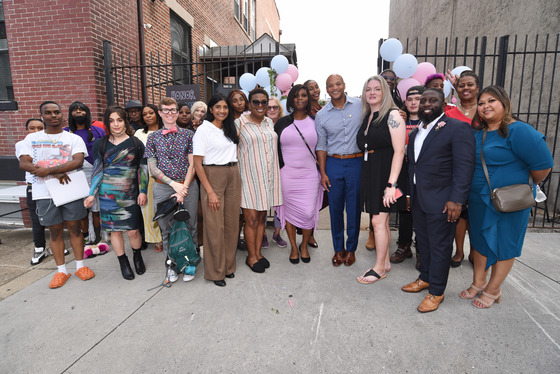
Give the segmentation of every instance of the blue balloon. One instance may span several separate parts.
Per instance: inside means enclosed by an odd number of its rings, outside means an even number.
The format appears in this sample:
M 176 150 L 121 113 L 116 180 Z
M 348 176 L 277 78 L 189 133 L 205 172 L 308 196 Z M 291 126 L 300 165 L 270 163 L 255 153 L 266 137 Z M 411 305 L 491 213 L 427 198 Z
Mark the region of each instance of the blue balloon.
M 253 90 L 255 88 L 256 84 L 256 79 L 254 75 L 250 73 L 245 73 L 240 77 L 239 82 L 239 84 L 242 90 L 249 91 Z
M 390 38 L 385 41 L 380 48 L 380 54 L 383 59 L 387 61 L 394 61 L 402 54 L 403 48 L 402 44 L 399 40 L 394 38 Z
M 396 59 L 393 64 L 393 70 L 397 76 L 397 77 L 402 78 L 408 78 L 412 76 L 415 72 L 417 68 L 418 64 L 416 57 L 410 54 L 403 54 Z
M 256 83 L 262 87 L 270 86 L 271 84 L 269 73 L 270 68 L 268 67 L 263 67 L 259 69 L 255 75 L 256 79 Z
M 288 60 L 285 56 L 281 55 L 276 55 L 278 56 L 273 57 L 271 61 L 271 68 L 275 70 L 278 75 L 287 71 L 289 65 L 289 61 Z

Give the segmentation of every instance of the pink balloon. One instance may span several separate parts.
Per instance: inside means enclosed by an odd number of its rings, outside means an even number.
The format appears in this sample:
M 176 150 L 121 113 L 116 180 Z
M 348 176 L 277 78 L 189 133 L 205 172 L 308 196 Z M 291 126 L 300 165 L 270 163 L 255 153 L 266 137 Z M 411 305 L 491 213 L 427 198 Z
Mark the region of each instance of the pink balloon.
M 423 85 L 429 75 L 436 74 L 436 69 L 433 64 L 432 64 L 428 62 L 423 62 L 419 64 L 418 65 L 417 69 L 415 72 L 412 76 L 412 78 L 419 82 L 422 82 Z
M 291 86 L 293 82 L 292 77 L 287 73 L 282 73 L 277 75 L 275 84 L 281 91 L 285 91 L 289 89 Z
M 292 83 L 297 81 L 297 79 L 299 76 L 299 72 L 297 68 L 297 67 L 292 64 L 289 64 L 286 73 L 288 73 L 292 78 Z
M 403 100 L 406 98 L 406 94 L 409 88 L 413 87 L 414 86 L 420 85 L 420 84 L 416 79 L 412 78 L 407 78 L 403 79 L 398 83 L 397 88 L 399 91 L 400 95 Z

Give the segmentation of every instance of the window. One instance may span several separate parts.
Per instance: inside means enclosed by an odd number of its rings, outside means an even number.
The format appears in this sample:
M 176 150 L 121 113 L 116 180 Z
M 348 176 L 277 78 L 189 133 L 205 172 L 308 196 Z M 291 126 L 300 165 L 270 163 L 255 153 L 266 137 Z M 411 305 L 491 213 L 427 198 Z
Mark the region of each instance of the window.
M 248 0 L 243 0 L 243 18 L 242 23 L 243 27 L 246 31 L 250 30 L 248 28 Z
M 9 59 L 7 38 L 3 7 L 3 1 L 0 0 L 0 110 L 17 110 L 17 105 L 14 101 L 14 95 L 11 75 L 11 71 Z
M 238 20 L 240 20 L 240 0 L 234 0 L 234 17 Z
M 173 84 L 191 84 L 191 65 L 192 61 L 191 52 L 191 27 L 175 13 L 171 12 L 170 16 L 171 30 L 171 51 L 173 67 Z
M 256 0 L 251 0 L 250 19 L 250 35 L 253 41 L 256 39 Z

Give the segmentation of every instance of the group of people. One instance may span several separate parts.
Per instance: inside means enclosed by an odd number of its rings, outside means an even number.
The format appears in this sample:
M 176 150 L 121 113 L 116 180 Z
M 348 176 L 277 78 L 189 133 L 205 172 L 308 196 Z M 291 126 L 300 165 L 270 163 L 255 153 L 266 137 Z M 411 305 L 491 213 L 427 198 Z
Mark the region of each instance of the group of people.
M 63 222 L 68 228 L 80 278 L 89 279 L 95 274 L 82 263 L 84 236 L 81 221 L 90 209 L 99 214 L 102 229 L 111 232 L 111 240 L 125 279 L 135 278 L 124 249 L 123 230 L 128 234 L 137 275 L 146 271 L 141 252 L 147 241 L 166 253 L 173 220 L 172 212 L 153 222 L 155 205 L 173 196 L 189 210 L 188 226 L 195 245 L 204 242 L 204 278 L 221 287 L 236 274 L 236 253 L 242 228 L 247 253 L 246 266 L 260 274 L 271 266 L 260 250 L 268 245 L 265 227 L 268 209 L 274 208 L 275 231 L 272 239 L 281 247 L 288 246 L 279 233 L 285 228 L 291 249 L 288 260 L 294 264 L 311 262 L 310 249 L 318 246 L 313 235 L 324 199 L 328 197 L 334 253 L 332 266 L 352 266 L 356 259 L 361 212 L 369 213 L 371 220 L 367 249 L 376 249 L 375 263 L 356 280 L 369 285 L 387 277 L 392 265 L 412 257 L 413 231 L 416 235 L 418 279 L 402 288 L 406 292 L 429 291 L 417 309 L 421 312 L 435 311 L 443 300 L 450 267 L 459 266 L 464 256 L 463 242 L 468 228 L 474 272 L 472 285 L 460 293 L 460 298 L 475 299 L 474 306 L 485 309 L 501 299 L 500 287 L 522 247 L 530 209 L 504 214 L 494 209 L 489 188 L 519 183 L 540 183 L 552 169 L 552 158 L 543 135 L 527 124 L 515 119 L 505 90 L 494 85 L 480 90 L 478 78 L 473 71 L 446 75 L 457 91 L 459 101 L 456 106 L 446 104 L 442 88 L 445 75 L 430 75 L 424 86 L 411 87 L 403 100 L 397 92 L 395 73 L 388 70 L 367 79 L 360 99 L 346 95 L 344 79 L 335 73 L 327 78 L 326 88 L 331 100 L 322 108 L 318 83 L 312 80 L 292 86 L 286 99 L 287 116 L 277 99 L 258 86 L 246 96 L 241 90 L 232 90 L 227 97 L 216 93 L 207 103 L 197 102 L 191 107 L 166 97 L 157 106 L 132 100 L 124 108 L 110 107 L 105 112 L 101 126 L 92 123 L 90 111 L 82 102 L 71 106 L 68 131 L 63 131 L 61 106 L 49 101 L 40 106 L 42 120 L 28 121 L 29 130 L 44 124 L 45 129 L 28 135 L 17 150 L 21 168 L 27 171 L 39 222 L 51 230 L 51 246 L 59 270 L 49 286 L 61 287 L 69 276 L 64 264 Z M 56 206 L 44 181 L 54 177 L 64 184 L 72 180 L 72 171 L 82 168 L 91 178 L 88 198 Z M 397 251 L 390 256 L 389 215 L 398 211 L 400 223 Z M 36 250 L 45 248 L 44 237 L 35 241 Z M 488 184 L 483 171 L 482 154 L 490 176 Z M 179 278 L 171 267 L 167 278 L 172 282 Z M 195 275 L 185 273 L 183 281 L 191 281 Z M 94 219 L 95 237 L 100 236 Z M 453 257 L 453 240 L 458 250 Z M 75 120 L 83 112 L 86 119 Z M 297 231 L 303 235 L 298 244 Z

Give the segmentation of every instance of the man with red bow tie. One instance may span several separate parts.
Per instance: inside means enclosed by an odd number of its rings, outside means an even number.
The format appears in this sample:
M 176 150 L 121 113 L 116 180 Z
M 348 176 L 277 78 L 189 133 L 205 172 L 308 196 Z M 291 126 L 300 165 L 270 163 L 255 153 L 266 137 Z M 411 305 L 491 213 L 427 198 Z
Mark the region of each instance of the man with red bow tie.
M 155 179 L 157 183 L 154 184 L 154 200 L 156 204 L 166 200 L 173 195 L 177 196 L 178 202 L 183 202 L 185 207 L 190 214 L 187 224 L 195 245 L 197 247 L 197 216 L 199 187 L 194 179 L 195 173 L 193 163 L 193 145 L 192 140 L 194 133 L 190 130 L 177 127 L 176 122 L 178 115 L 178 105 L 174 99 L 166 97 L 162 99 L 159 105 L 159 113 L 162 119 L 164 127 L 148 136 L 145 153 L 150 173 Z M 169 248 L 169 235 L 172 227 L 173 212 L 158 220 L 163 240 L 164 251 L 167 255 Z M 169 267 L 168 272 L 169 281 L 173 282 L 177 281 L 178 277 L 174 270 Z M 188 281 L 193 280 L 195 275 L 185 274 L 183 280 Z

